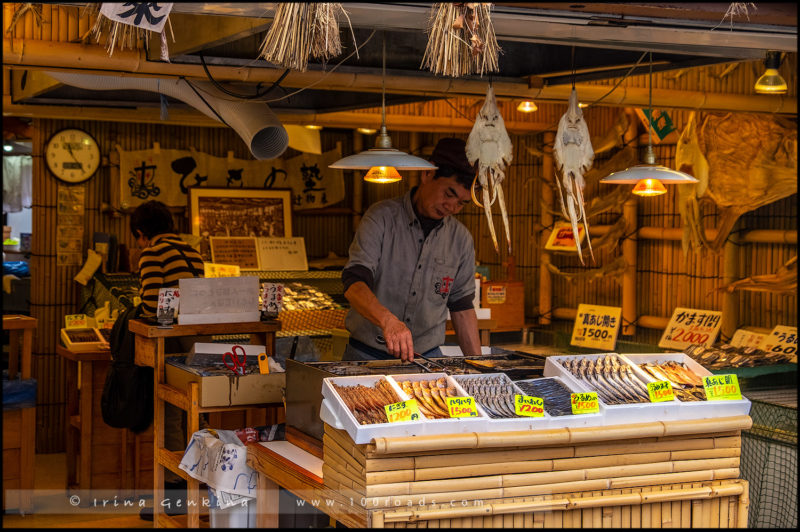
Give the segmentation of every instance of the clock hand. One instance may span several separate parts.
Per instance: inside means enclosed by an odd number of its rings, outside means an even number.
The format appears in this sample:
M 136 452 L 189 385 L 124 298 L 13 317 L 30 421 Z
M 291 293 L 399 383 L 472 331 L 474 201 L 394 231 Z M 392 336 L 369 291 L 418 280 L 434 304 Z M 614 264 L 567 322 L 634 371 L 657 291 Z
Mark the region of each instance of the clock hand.
M 70 156 L 72 157 L 74 161 L 78 163 L 81 169 L 81 171 L 84 171 L 83 168 L 82 164 L 77 158 L 74 154 L 71 147 L 69 143 L 66 143 L 67 150 Z

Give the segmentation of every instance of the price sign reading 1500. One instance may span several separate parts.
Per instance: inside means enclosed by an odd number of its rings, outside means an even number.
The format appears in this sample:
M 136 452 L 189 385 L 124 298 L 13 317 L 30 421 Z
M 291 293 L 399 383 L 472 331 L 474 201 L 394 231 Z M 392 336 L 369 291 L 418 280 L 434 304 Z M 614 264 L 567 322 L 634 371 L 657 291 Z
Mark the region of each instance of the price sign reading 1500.
M 599 404 L 597 394 L 596 392 L 583 392 L 579 393 L 571 393 L 571 405 L 573 414 L 584 414 L 599 413 Z
M 457 417 L 479 417 L 476 404 L 474 398 L 469 396 L 464 397 L 447 397 L 446 400 L 450 417 L 456 418 Z

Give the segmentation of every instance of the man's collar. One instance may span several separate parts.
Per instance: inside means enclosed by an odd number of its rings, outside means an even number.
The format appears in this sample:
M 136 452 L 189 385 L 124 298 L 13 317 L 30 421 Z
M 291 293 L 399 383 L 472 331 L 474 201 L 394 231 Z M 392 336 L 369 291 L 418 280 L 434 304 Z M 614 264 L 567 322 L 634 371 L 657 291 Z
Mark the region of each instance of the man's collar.
M 413 225 L 414 221 L 417 220 L 422 221 L 423 219 L 434 220 L 430 218 L 427 218 L 417 212 L 413 200 L 414 196 L 418 189 L 418 186 L 414 186 L 404 197 L 403 201 L 404 209 L 408 217 L 408 224 Z M 450 216 L 446 216 L 440 220 L 435 220 L 443 225 L 449 223 Z

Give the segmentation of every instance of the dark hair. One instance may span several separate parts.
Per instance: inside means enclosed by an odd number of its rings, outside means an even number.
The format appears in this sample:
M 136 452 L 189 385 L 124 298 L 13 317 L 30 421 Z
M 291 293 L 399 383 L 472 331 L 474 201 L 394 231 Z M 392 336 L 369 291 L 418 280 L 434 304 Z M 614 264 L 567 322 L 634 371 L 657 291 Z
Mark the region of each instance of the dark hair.
M 138 206 L 132 214 L 130 220 L 130 228 L 131 232 L 135 237 L 139 235 L 135 232 L 140 231 L 145 237 L 150 238 L 163 233 L 173 233 L 175 230 L 172 215 L 165 204 L 156 200 L 152 200 Z
M 472 188 L 474 180 L 475 173 L 467 173 L 456 169 L 456 168 L 446 165 L 439 165 L 438 169 L 435 172 L 433 178 L 436 179 L 440 177 L 455 177 L 457 183 L 458 183 L 468 190 Z

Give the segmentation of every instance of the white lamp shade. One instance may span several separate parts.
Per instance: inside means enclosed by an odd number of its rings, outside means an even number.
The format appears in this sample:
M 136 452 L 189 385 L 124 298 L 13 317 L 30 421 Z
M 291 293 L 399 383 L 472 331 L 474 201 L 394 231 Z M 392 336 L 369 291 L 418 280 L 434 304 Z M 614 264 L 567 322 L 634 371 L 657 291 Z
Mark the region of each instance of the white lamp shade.
M 689 175 L 663 166 L 657 165 L 640 164 L 621 171 L 612 173 L 600 180 L 600 183 L 615 184 L 636 184 L 640 181 L 646 179 L 657 179 L 663 183 L 668 184 L 687 184 L 698 183 L 697 179 Z
M 330 165 L 329 168 L 350 170 L 361 169 L 368 170 L 373 167 L 380 166 L 394 167 L 399 170 L 433 170 L 438 168 L 438 167 L 423 159 L 395 149 L 384 149 L 374 148 L 352 155 L 343 158 Z

